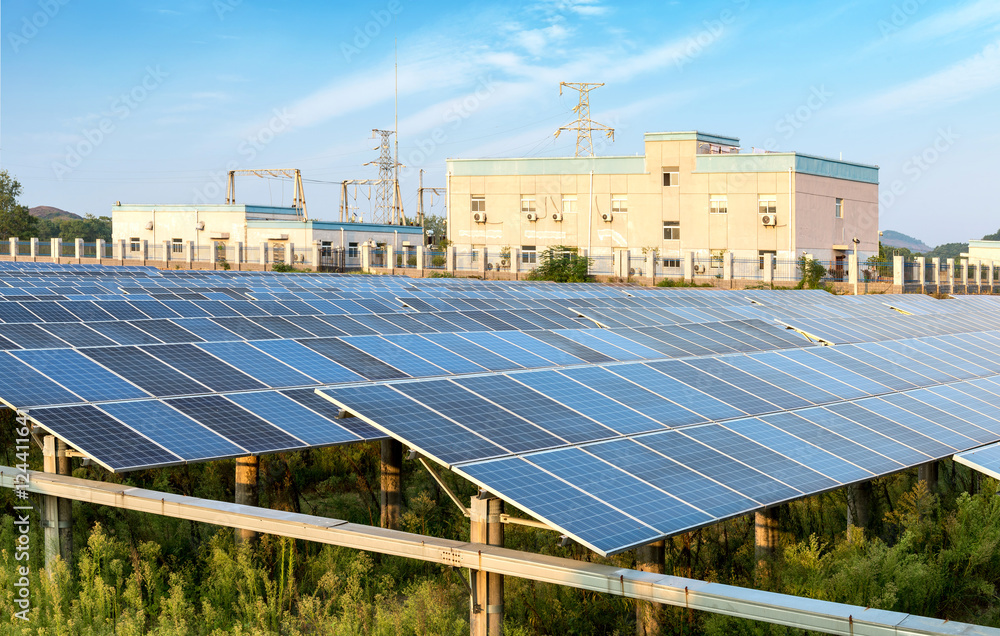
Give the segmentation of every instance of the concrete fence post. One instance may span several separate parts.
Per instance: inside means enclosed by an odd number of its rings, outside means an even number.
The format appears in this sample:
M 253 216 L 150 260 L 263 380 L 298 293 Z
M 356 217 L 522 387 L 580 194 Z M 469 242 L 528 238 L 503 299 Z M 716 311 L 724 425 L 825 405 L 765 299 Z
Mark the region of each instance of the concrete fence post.
M 946 259 L 947 277 L 948 291 L 950 293 L 954 292 L 955 284 L 955 259 L 953 258 Z
M 267 250 L 268 246 L 267 242 L 260 242 L 259 264 L 266 267 L 267 261 Z
M 235 245 L 235 261 L 238 266 L 245 262 L 244 242 L 237 242 Z
M 933 280 L 933 284 L 938 288 L 937 291 L 940 291 L 941 278 L 940 271 L 940 257 L 933 257 L 931 261 L 934 272 Z
M 448 272 L 454 275 L 456 268 L 456 264 L 457 248 L 453 246 L 448 246 L 446 249 L 446 267 Z
M 385 267 L 392 273 L 397 266 L 397 262 L 396 258 L 397 252 L 395 244 L 391 244 L 387 243 L 385 249 L 385 259 L 386 257 Z
M 763 282 L 766 284 L 773 284 L 774 262 L 774 255 L 769 253 L 763 256 L 764 261 L 763 274 Z
M 656 270 L 656 258 L 657 254 L 655 250 L 649 250 L 646 255 L 646 261 L 645 265 L 646 269 L 646 276 L 650 278 L 651 284 L 655 284 Z
M 106 246 L 104 239 L 98 238 L 96 241 L 96 257 L 99 263 L 104 258 Z
M 918 272 L 917 282 L 920 288 L 921 293 L 923 293 L 926 282 L 926 257 L 921 256 L 916 258 L 916 264 Z
M 163 252 L 162 261 L 165 263 L 169 263 L 172 259 L 171 248 L 172 242 L 169 240 L 163 240 L 162 245 Z
M 905 280 L 905 268 L 904 257 L 901 255 L 893 255 L 893 284 L 900 291 L 902 290 Z
M 38 255 L 38 238 L 34 237 L 30 239 L 30 255 L 33 261 Z
M 18 237 L 10 237 L 9 240 L 10 249 L 10 253 L 12 260 L 16 260 L 17 255 L 18 251 Z
M 856 253 L 852 252 L 848 257 L 848 281 L 855 293 L 857 289 L 857 285 L 859 281 L 859 261 Z
M 683 279 L 689 282 L 693 281 L 694 275 L 694 253 L 689 251 L 683 254 Z
M 361 267 L 363 271 L 370 271 L 371 267 L 371 244 L 367 241 L 361 244 Z
M 488 253 L 488 248 L 484 245 L 481 251 L 478 269 L 479 269 L 479 275 L 485 279 L 487 269 Z
M 312 246 L 311 254 L 312 264 L 315 271 L 319 271 L 320 261 L 320 256 L 321 244 L 319 240 L 314 240 Z
M 732 251 L 727 250 L 723 256 L 723 280 L 732 281 L 733 277 L 734 255 Z
M 416 246 L 416 269 L 421 271 L 421 277 L 425 268 L 426 254 L 426 247 L 422 244 Z
M 84 249 L 84 242 L 82 238 L 78 238 L 73 242 L 75 243 L 74 247 L 75 257 L 78 261 L 83 257 Z
M 61 238 L 51 238 L 51 255 L 54 262 L 58 263 L 61 256 Z

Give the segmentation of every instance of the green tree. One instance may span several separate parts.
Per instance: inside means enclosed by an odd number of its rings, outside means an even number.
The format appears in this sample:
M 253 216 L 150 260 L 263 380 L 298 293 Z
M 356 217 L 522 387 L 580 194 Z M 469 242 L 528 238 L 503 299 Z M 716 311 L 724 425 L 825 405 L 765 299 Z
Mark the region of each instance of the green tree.
M 589 269 L 592 259 L 579 256 L 577 252 L 577 248 L 564 246 L 555 246 L 546 249 L 540 254 L 538 267 L 532 271 L 528 278 L 530 280 L 560 282 L 586 282 L 590 280 Z
M 0 170 L 0 239 L 5 240 L 11 237 L 27 238 L 34 236 L 36 219 L 30 215 L 27 206 L 22 205 L 18 201 L 22 188 L 21 184 L 5 170 Z
M 449 242 L 447 239 L 447 225 L 446 218 L 442 216 L 432 215 L 424 216 L 423 225 L 425 234 L 431 245 L 437 248 L 446 248 Z

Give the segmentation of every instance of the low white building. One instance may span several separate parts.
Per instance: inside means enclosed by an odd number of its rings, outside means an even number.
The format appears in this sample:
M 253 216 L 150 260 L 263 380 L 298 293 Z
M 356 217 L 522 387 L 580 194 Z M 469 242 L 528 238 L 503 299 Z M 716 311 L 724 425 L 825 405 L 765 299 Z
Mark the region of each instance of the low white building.
M 237 204 L 195 205 L 117 204 L 112 207 L 112 239 L 117 245 L 124 241 L 124 259 L 140 253 L 150 260 L 186 260 L 206 261 L 221 258 L 237 262 L 310 263 L 316 245 L 324 255 L 342 254 L 348 267 L 360 265 L 360 247 L 366 242 L 373 247 L 392 247 L 395 253 L 405 255 L 424 243 L 423 228 L 418 226 L 306 220 L 297 208 Z

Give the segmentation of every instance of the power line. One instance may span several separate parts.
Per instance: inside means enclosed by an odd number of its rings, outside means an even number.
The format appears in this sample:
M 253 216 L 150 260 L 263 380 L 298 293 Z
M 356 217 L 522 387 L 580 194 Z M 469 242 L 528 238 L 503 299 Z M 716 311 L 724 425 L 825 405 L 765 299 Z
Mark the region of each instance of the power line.
M 564 86 L 579 91 L 579 103 L 573 110 L 577 113 L 577 119 L 566 126 L 560 127 L 555 134 L 556 138 L 564 130 L 577 130 L 576 157 L 585 156 L 594 157 L 593 144 L 591 134 L 594 130 L 605 132 L 609 139 L 614 140 L 614 129 L 593 121 L 590 117 L 589 92 L 598 87 L 604 86 L 604 83 L 578 83 L 560 82 L 560 96 Z

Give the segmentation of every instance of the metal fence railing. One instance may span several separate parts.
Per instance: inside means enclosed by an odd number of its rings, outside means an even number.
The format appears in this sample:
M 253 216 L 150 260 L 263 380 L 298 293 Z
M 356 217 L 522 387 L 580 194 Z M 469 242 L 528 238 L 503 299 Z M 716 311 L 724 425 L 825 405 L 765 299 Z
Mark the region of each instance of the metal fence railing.
M 425 259 L 424 264 L 425 268 L 438 269 L 445 269 L 447 265 L 447 254 L 445 251 L 437 250 L 428 250 L 425 254 Z
M 589 272 L 593 275 L 609 275 L 613 274 L 614 260 L 612 255 L 608 254 L 600 254 L 598 255 L 590 256 L 591 261 L 590 262 Z
M 802 277 L 799 261 L 786 259 L 775 259 L 774 281 L 785 283 L 798 282 Z
M 737 279 L 752 280 L 762 280 L 764 277 L 764 271 L 761 265 L 763 259 L 753 258 L 733 258 L 733 269 L 732 276 Z

